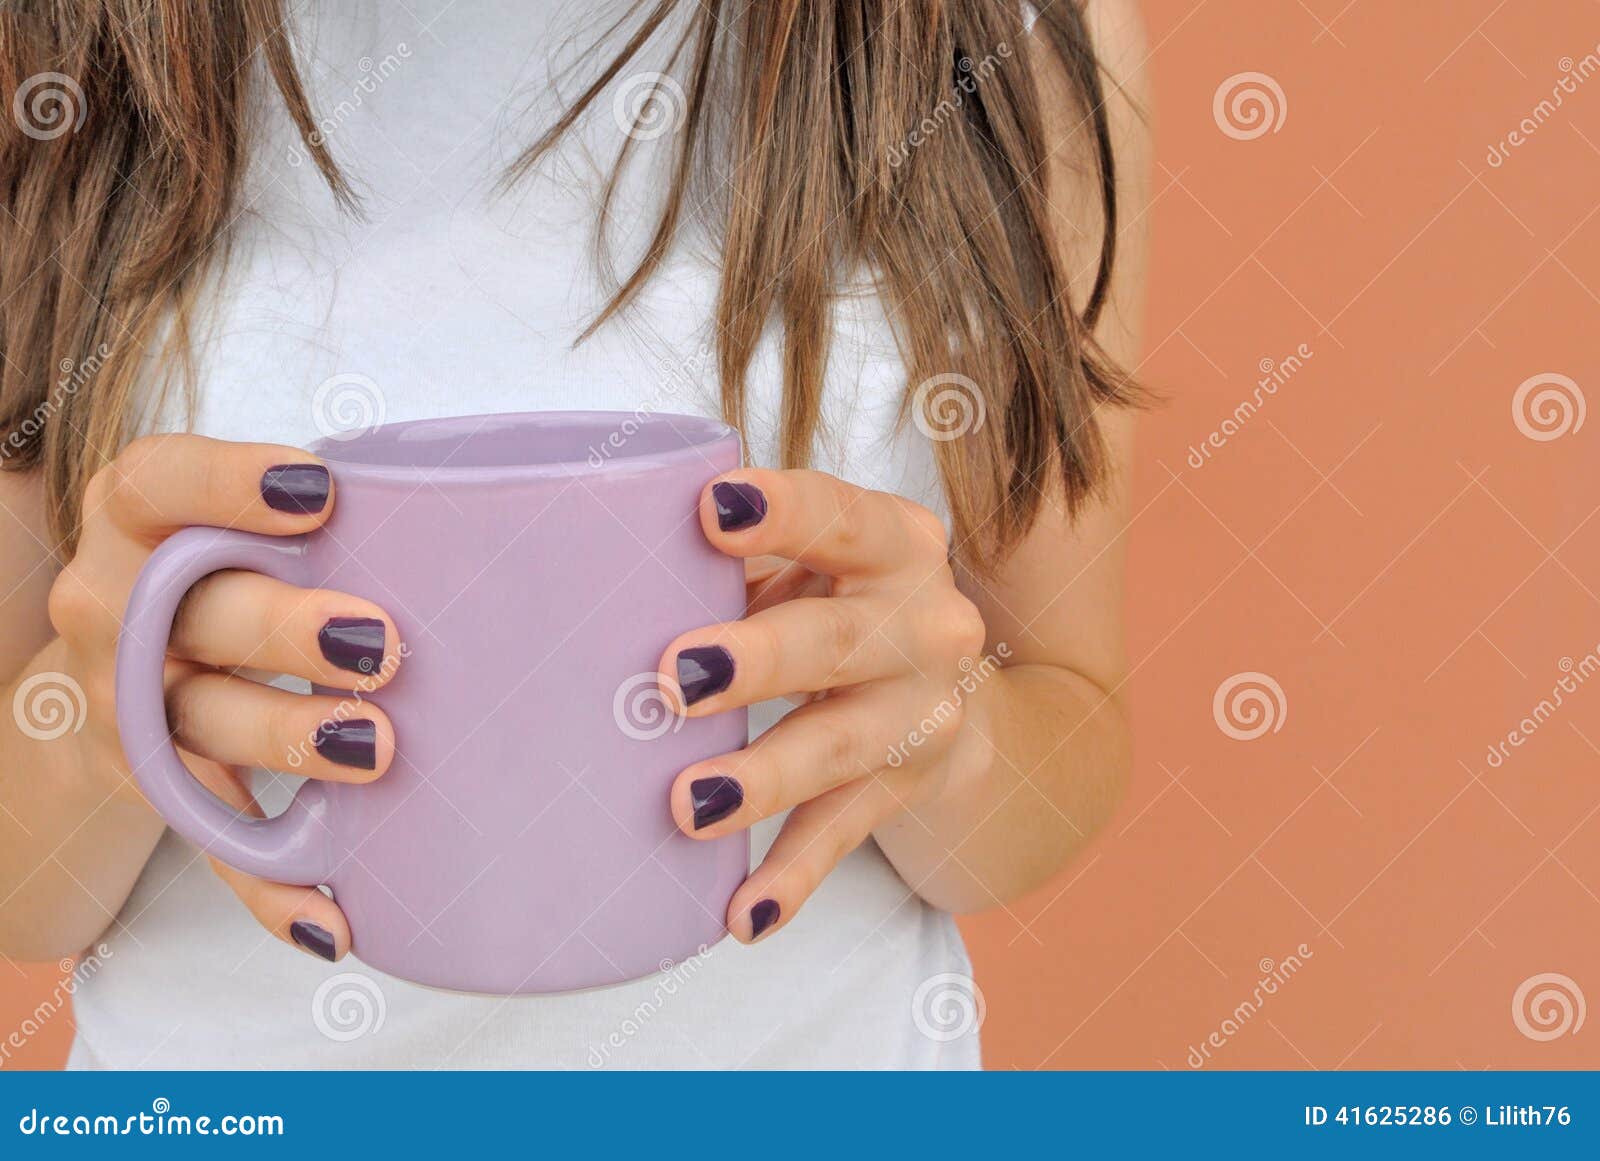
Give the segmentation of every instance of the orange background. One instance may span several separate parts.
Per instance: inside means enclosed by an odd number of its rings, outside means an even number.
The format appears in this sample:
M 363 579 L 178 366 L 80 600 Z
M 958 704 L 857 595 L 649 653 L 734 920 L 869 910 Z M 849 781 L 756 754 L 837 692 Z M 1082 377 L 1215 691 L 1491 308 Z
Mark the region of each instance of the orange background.
M 1121 812 L 1083 860 L 1032 899 L 965 923 L 987 1003 L 986 1056 L 991 1068 L 1185 1067 L 1290 954 L 1301 967 L 1209 1054 L 1205 1068 L 1600 1067 L 1600 1016 L 1543 1040 L 1537 1011 L 1512 1009 L 1519 984 L 1545 972 L 1570 977 L 1566 995 L 1600 1001 L 1600 682 L 1580 683 L 1583 659 L 1600 648 L 1600 418 L 1556 436 L 1512 410 L 1519 384 L 1554 372 L 1600 400 L 1600 71 L 1580 83 L 1493 167 L 1488 153 L 1555 91 L 1565 63 L 1600 62 L 1600 9 L 1587 0 L 1380 2 L 1376 0 L 1153 0 L 1145 5 L 1158 134 L 1148 355 L 1140 373 L 1170 399 L 1144 424 L 1129 574 L 1138 752 L 1133 787 Z M 1224 134 L 1212 112 L 1218 86 L 1244 71 L 1268 74 L 1284 93 L 1279 129 L 1245 141 Z M 1212 711 L 1218 685 L 1247 671 L 1268 674 L 1284 691 L 1276 728 L 1249 742 L 1225 735 Z M 1303 343 L 1312 354 L 1196 469 L 1188 455 L 1256 391 L 1264 359 L 1278 366 Z M 52 983 L 48 972 L 0 964 L 0 1031 L 16 1027 Z M 1556 688 L 1565 658 L 1576 665 L 1563 704 L 1496 768 L 1486 753 Z M 70 1031 L 59 1017 L 9 1067 L 57 1065 Z

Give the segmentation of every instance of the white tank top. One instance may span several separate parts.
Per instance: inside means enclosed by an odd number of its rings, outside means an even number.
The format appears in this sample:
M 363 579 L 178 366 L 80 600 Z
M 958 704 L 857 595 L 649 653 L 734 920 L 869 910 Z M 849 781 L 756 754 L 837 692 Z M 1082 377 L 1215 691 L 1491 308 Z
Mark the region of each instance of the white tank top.
M 208 331 L 198 342 L 200 396 L 194 430 L 213 437 L 307 445 L 330 423 L 520 410 L 583 408 L 718 412 L 711 316 L 718 272 L 711 246 L 685 242 L 646 289 L 637 309 L 574 348 L 574 339 L 608 293 L 591 260 L 596 176 L 612 157 L 638 88 L 621 79 L 553 162 L 502 197 L 490 189 L 504 166 L 553 114 L 552 71 L 575 60 L 617 7 L 585 0 L 365 0 L 310 4 L 297 20 L 303 74 L 328 143 L 363 198 L 365 221 L 340 215 L 275 100 L 266 104 L 227 272 L 207 302 Z M 351 958 L 332 966 L 266 935 L 188 843 L 167 832 L 106 939 L 97 970 L 76 988 L 77 1037 L 71 1068 L 977 1067 L 976 1032 L 954 1038 L 930 1008 L 972 972 L 952 918 L 921 903 L 871 842 L 847 857 L 785 929 L 753 948 L 729 940 L 657 977 L 583 994 L 503 1000 L 441 993 L 388 977 Z M 840 304 L 815 467 L 941 508 L 930 445 L 894 423 L 906 380 L 879 302 L 866 291 Z M 623 263 L 646 226 L 670 132 L 642 141 L 618 209 Z M 769 333 L 751 371 L 751 462 L 776 466 L 777 348 Z M 262 805 L 275 813 L 293 791 L 290 779 L 257 774 Z M 772 702 L 752 712 L 752 734 L 771 726 L 783 709 Z M 754 858 L 763 855 L 778 825 L 773 819 L 754 830 Z M 629 68 L 633 75 L 665 67 L 659 52 Z

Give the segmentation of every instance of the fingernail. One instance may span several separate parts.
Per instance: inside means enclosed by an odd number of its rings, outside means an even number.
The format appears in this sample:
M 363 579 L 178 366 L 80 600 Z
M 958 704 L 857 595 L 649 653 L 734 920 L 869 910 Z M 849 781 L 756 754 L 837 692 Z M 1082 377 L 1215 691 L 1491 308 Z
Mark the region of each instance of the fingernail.
M 351 719 L 343 721 L 326 721 L 319 730 L 314 746 L 322 757 L 336 764 L 368 770 L 376 769 L 376 724 L 370 719 Z
M 752 940 L 757 939 L 777 921 L 780 915 L 780 906 L 776 900 L 770 898 L 766 898 L 759 901 L 751 908 L 750 915 L 752 930 Z
M 379 668 L 384 658 L 386 630 L 382 620 L 370 618 L 336 617 L 327 621 L 318 634 L 318 644 L 325 658 L 339 668 L 370 675 Z
M 725 532 L 737 531 L 751 527 L 760 522 L 767 513 L 767 501 L 761 490 L 752 484 L 722 481 L 713 485 L 712 492 L 720 529 Z
M 720 775 L 692 781 L 690 786 L 695 830 L 703 829 L 729 816 L 743 805 L 744 794 L 741 784 L 733 778 Z
M 289 464 L 270 467 L 263 475 L 260 487 L 264 501 L 274 510 L 297 514 L 316 514 L 325 507 L 330 491 L 330 480 L 327 468 L 319 464 Z
M 691 647 L 678 653 L 676 661 L 677 679 L 686 705 L 691 706 L 706 698 L 726 690 L 731 683 L 734 673 L 734 659 L 729 650 L 720 646 Z
M 294 942 L 307 951 L 329 962 L 334 961 L 336 954 L 335 938 L 321 926 L 306 920 L 297 920 L 291 924 L 290 933 Z

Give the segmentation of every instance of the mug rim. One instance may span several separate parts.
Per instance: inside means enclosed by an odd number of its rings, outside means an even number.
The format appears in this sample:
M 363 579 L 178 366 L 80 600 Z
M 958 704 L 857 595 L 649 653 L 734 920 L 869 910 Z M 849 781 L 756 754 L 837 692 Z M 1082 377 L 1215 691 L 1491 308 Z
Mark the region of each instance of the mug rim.
M 696 459 L 707 460 L 712 449 L 740 438 L 737 430 L 719 419 L 665 412 L 554 409 L 550 410 L 440 416 L 399 421 L 365 429 L 352 436 L 330 435 L 309 445 L 308 450 L 344 475 L 365 480 L 483 482 L 512 478 L 560 477 L 580 474 L 634 475 L 658 470 Z M 583 458 L 491 464 L 431 464 L 407 464 L 366 460 L 351 454 L 377 440 L 389 441 L 413 433 L 447 438 L 458 433 L 468 439 L 483 432 L 562 423 L 593 424 L 600 444 L 646 424 L 665 425 L 685 437 L 681 446 L 628 453 L 623 443 L 609 453 L 592 443 Z

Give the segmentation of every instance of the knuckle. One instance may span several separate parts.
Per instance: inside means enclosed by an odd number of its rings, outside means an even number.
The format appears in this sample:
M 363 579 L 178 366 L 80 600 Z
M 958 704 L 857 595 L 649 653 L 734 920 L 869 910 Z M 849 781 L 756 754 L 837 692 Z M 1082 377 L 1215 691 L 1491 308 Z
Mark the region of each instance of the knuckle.
M 79 568 L 69 564 L 53 581 L 47 599 L 47 616 L 56 633 L 64 639 L 72 640 L 79 636 L 96 602 L 89 585 Z
M 829 534 L 841 550 L 848 551 L 860 546 L 864 536 L 864 524 L 860 503 L 860 495 L 854 487 L 839 478 L 828 476 L 826 485 L 830 492 Z
M 114 670 L 109 666 L 102 665 L 91 668 L 81 681 L 89 707 L 90 719 L 99 719 L 103 717 L 109 722 L 109 711 L 113 711 L 115 704 L 115 679 Z
M 73 565 L 67 565 L 50 584 L 50 596 L 46 596 L 45 613 L 50 619 L 50 625 L 59 635 L 70 640 L 70 633 L 78 621 L 78 609 L 82 608 L 83 598 L 83 579 Z
M 822 753 L 822 768 L 831 785 L 837 784 L 864 772 L 859 757 L 862 745 L 861 730 L 853 715 L 841 712 L 818 714 L 817 727 L 823 738 Z
M 115 490 L 118 468 L 111 463 L 107 463 L 95 470 L 88 479 L 83 493 L 81 518 L 87 524 L 102 510 L 109 501 Z
M 938 752 L 946 744 L 954 739 L 955 734 L 964 724 L 968 713 L 966 704 L 964 699 L 947 695 L 929 709 L 926 720 L 932 723 L 936 736 L 942 732 L 944 737 L 930 754 Z
M 129 442 L 109 464 L 97 471 L 91 482 L 94 508 L 105 507 L 111 509 L 113 520 L 137 521 L 149 518 L 150 504 L 144 498 L 149 481 L 175 441 L 185 437 L 176 435 L 141 435 Z M 91 497 L 86 494 L 86 506 Z
M 930 509 L 922 504 L 907 500 L 901 500 L 919 543 L 925 543 L 927 547 L 941 557 L 948 555 L 949 545 L 949 531 L 944 521 Z
M 820 598 L 818 605 L 818 637 L 824 649 L 827 662 L 831 667 L 841 667 L 847 664 L 859 648 L 864 638 L 861 625 L 855 614 L 838 599 Z
M 150 465 L 159 461 L 178 437 L 173 435 L 142 435 L 128 442 L 105 471 L 109 470 L 111 474 L 110 482 L 114 486 L 121 478 L 135 478 L 150 469 Z
M 982 613 L 972 601 L 959 591 L 953 590 L 940 617 L 950 647 L 959 659 L 982 651 L 987 633 Z

